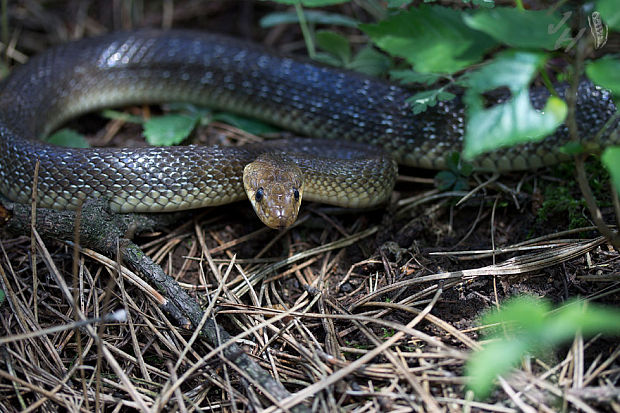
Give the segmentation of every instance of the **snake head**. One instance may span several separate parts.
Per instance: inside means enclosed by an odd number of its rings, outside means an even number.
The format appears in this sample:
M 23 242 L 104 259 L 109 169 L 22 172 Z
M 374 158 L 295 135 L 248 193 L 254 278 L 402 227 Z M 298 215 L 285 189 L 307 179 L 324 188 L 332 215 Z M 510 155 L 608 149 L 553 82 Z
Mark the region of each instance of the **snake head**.
M 297 218 L 303 193 L 303 174 L 301 170 L 294 162 L 279 154 L 271 153 L 262 153 L 255 160 L 245 166 L 243 176 L 244 187 L 247 195 L 256 213 L 263 223 L 272 229 L 283 229 L 293 224 Z

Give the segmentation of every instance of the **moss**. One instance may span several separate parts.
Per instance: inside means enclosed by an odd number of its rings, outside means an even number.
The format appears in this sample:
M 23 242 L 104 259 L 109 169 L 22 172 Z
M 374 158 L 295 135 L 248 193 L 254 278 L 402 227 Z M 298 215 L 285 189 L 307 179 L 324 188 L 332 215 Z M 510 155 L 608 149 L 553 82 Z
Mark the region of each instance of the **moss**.
M 589 213 L 576 181 L 573 163 L 564 163 L 554 168 L 553 175 L 562 178 L 562 184 L 550 183 L 543 188 L 544 200 L 541 207 L 538 211 L 538 222 L 557 221 L 566 217 L 569 229 L 592 225 L 589 221 Z M 589 184 L 600 208 L 606 207 L 611 205 L 609 189 L 609 174 L 599 161 L 591 161 L 586 164 L 586 172 Z

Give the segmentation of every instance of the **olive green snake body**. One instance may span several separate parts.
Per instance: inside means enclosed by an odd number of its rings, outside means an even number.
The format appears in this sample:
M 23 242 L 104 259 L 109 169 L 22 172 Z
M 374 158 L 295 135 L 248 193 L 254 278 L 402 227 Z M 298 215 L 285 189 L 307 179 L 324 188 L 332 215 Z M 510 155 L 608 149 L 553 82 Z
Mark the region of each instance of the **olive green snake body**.
M 17 202 L 30 202 L 35 166 L 38 162 L 38 206 L 59 209 L 73 209 L 90 198 L 106 198 L 114 212 L 149 212 L 184 209 L 229 203 L 245 198 L 241 173 L 247 164 L 264 152 L 289 153 L 307 176 L 304 198 L 345 206 L 362 207 L 386 201 L 394 185 L 396 166 L 384 152 L 356 144 L 336 143 L 345 140 L 377 145 L 402 164 L 440 170 L 453 151 L 460 151 L 464 127 L 464 108 L 459 99 L 440 103 L 419 115 L 414 115 L 405 100 L 413 93 L 404 88 L 365 76 L 275 54 L 262 47 L 226 37 L 198 32 L 145 30 L 117 33 L 56 46 L 15 69 L 0 87 L 0 193 Z M 60 148 L 38 140 L 63 122 L 85 112 L 112 106 L 187 101 L 260 119 L 299 134 L 338 141 L 331 142 L 294 140 L 237 147 L 209 147 L 193 146 L 137 148 Z M 567 127 L 561 127 L 554 135 L 537 144 L 529 144 L 488 154 L 475 161 L 481 169 L 504 171 L 534 168 L 564 159 L 555 148 L 568 140 Z M 584 81 L 579 90 L 576 119 L 582 136 L 593 136 L 616 111 L 609 94 Z M 533 105 L 542 107 L 549 94 L 532 92 Z M 596 144 L 605 145 L 616 144 L 604 133 Z

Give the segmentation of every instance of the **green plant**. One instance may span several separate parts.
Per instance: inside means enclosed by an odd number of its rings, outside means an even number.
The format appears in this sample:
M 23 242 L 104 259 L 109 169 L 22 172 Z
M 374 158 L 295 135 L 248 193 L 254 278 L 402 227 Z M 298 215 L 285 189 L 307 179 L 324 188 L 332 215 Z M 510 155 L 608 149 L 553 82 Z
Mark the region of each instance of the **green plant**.
M 454 87 L 465 88 L 464 100 L 467 105 L 466 131 L 462 156 L 465 161 L 495 149 L 543 139 L 564 122 L 568 125 L 572 141 L 559 150 L 574 156 L 576 161 L 577 179 L 587 207 L 600 231 L 616 246 L 620 248 L 620 236 L 605 224 L 589 187 L 583 160 L 591 148 L 580 143 L 572 112 L 576 102 L 560 100 L 552 86 L 550 70 L 556 69 L 555 78 L 569 80 L 570 91 L 574 91 L 584 73 L 595 83 L 611 91 L 616 98 L 620 95 L 620 59 L 616 56 L 605 56 L 596 60 L 586 61 L 585 51 L 591 41 L 594 48 L 604 46 L 608 31 L 620 30 L 620 13 L 615 0 L 596 0 L 578 6 L 563 4 L 548 10 L 525 10 L 519 0 L 516 7 L 494 7 L 494 2 L 480 1 L 473 2 L 474 8 L 464 10 L 424 4 L 406 9 L 413 2 L 402 0 L 387 1 L 386 12 L 370 13 L 381 18 L 377 23 L 358 25 L 376 47 L 385 52 L 390 58 L 392 69 L 388 72 L 393 80 L 420 86 L 424 89 L 412 93 L 410 104 L 415 115 L 440 101 L 455 99 Z M 314 26 L 321 23 L 315 19 L 310 25 L 304 15 L 304 7 L 339 4 L 343 1 L 313 1 L 273 0 L 281 3 L 293 5 L 304 35 L 309 55 L 348 68 L 356 57 L 345 37 L 338 34 L 324 31 L 314 34 Z M 601 156 L 602 163 L 610 171 L 615 191 L 620 191 L 620 148 L 608 147 Z M 552 94 L 542 111 L 535 110 L 530 103 L 529 89 L 535 78 L 541 78 Z M 510 90 L 511 97 L 488 108 L 485 104 L 485 93 L 501 88 Z M 315 54 L 315 43 L 328 52 L 327 57 Z M 577 27 L 587 16 L 590 20 L 590 34 L 585 27 Z M 552 59 L 565 61 L 566 65 L 549 64 Z M 607 131 L 603 129 L 594 133 L 609 133 L 617 135 L 620 131 Z M 613 124 L 620 115 L 616 113 L 606 126 Z M 444 176 L 438 180 L 451 182 L 452 178 Z M 485 60 L 489 53 L 498 50 L 489 60 Z M 377 3 L 370 1 L 364 5 Z
M 468 385 L 480 399 L 486 397 L 492 389 L 495 378 L 507 372 L 518 363 L 525 354 L 545 352 L 580 333 L 585 336 L 590 336 L 598 333 L 620 335 L 620 310 L 607 308 L 583 301 L 573 301 L 553 311 L 547 301 L 528 296 L 510 299 L 500 310 L 492 311 L 482 318 L 481 325 L 496 325 L 489 337 L 492 341 L 472 354 L 466 365 L 466 374 L 469 378 Z

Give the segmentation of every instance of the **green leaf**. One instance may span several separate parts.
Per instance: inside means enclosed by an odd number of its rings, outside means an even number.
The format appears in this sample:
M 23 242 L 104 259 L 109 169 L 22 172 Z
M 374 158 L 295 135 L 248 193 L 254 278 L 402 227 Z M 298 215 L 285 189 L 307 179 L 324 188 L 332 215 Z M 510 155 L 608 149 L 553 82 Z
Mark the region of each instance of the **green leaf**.
M 427 73 L 453 73 L 480 61 L 488 50 L 495 46 L 495 41 L 485 34 L 467 27 L 461 19 L 464 12 L 442 7 L 422 5 L 418 8 L 397 14 L 376 24 L 364 24 L 359 26 L 378 47 L 391 54 L 406 59 L 418 72 Z
M 148 143 L 155 146 L 167 146 L 179 144 L 188 137 L 201 117 L 196 115 L 172 114 L 166 115 L 153 117 L 144 122 L 144 135 Z
M 447 170 L 441 171 L 435 175 L 434 179 L 435 185 L 441 191 L 449 190 L 460 191 L 467 190 L 469 185 L 467 177 L 469 177 L 473 171 L 472 165 L 462 160 L 458 152 L 452 152 L 447 158 L 446 162 Z
M 609 172 L 616 189 L 616 190 L 620 195 L 620 147 L 610 147 L 606 148 L 601 157 L 602 162 Z
M 550 305 L 544 300 L 526 296 L 508 300 L 499 311 L 494 311 L 483 317 L 484 323 L 501 323 L 493 336 L 498 340 L 486 345 L 483 349 L 472 354 L 466 365 L 466 373 L 469 377 L 468 386 L 481 398 L 489 394 L 496 377 L 505 373 L 521 359 L 524 354 L 547 350 L 573 337 L 577 332 L 581 332 L 585 337 L 601 333 L 605 334 L 620 335 L 620 311 L 615 308 L 607 308 L 590 303 L 574 301 L 563 306 L 556 311 L 550 311 Z
M 585 336 L 590 336 L 596 334 L 601 334 L 616 335 L 620 334 L 620 312 L 616 309 L 606 308 L 585 302 L 573 301 L 561 307 L 555 314 L 553 314 L 549 317 L 538 339 L 542 343 L 558 344 L 571 339 L 578 331 Z
M 344 3 L 350 0 L 271 0 L 278 3 L 290 5 L 300 4 L 305 7 L 318 7 L 334 5 Z M 265 1 L 267 0 L 262 0 Z
M 5 77 L 9 75 L 10 71 L 10 69 L 6 62 L 2 61 L 1 63 L 0 61 L 0 80 L 5 78 Z
M 504 7 L 498 7 L 491 9 L 481 9 L 470 15 L 464 15 L 464 21 L 470 28 L 482 31 L 502 43 L 513 47 L 524 48 L 555 50 L 564 45 L 561 40 L 563 32 L 569 27 L 560 25 L 560 19 L 546 10 L 535 11 Z
M 497 311 L 493 311 L 485 315 L 481 321 L 485 324 L 493 324 L 498 323 L 511 324 L 515 324 L 519 327 L 526 326 L 530 328 L 534 327 L 538 328 L 543 325 L 545 318 L 551 307 L 547 301 L 530 296 L 520 296 L 512 299 L 505 303 L 501 310 Z
M 486 8 L 491 8 L 495 7 L 495 1 L 493 0 L 471 0 L 471 1 L 471 3 L 475 6 Z M 469 3 L 470 1 L 470 0 L 463 0 L 464 3 Z
M 308 23 L 313 24 L 319 24 L 340 26 L 347 27 L 358 27 L 359 21 L 343 15 L 312 10 L 305 10 L 304 15 Z M 267 28 L 283 24 L 299 24 L 299 19 L 297 14 L 294 10 L 290 12 L 277 12 L 271 13 L 263 17 L 260 21 L 260 27 Z
M 413 0 L 387 0 L 387 7 L 390 8 L 402 8 L 409 5 L 409 4 L 413 2 Z
M 468 119 L 463 154 L 464 158 L 469 160 L 482 153 L 505 146 L 539 140 L 551 133 L 563 122 L 567 111 L 566 103 L 556 97 L 550 97 L 541 113 L 534 109 L 530 103 L 529 86 L 539 67 L 543 65 L 546 59 L 546 54 L 509 50 L 498 55 L 495 60 L 469 75 L 468 82 L 470 87 L 465 94 L 464 100 L 468 108 Z M 512 97 L 503 103 L 485 109 L 483 93 L 505 85 L 512 93 Z
M 611 91 L 616 96 L 620 96 L 620 60 L 617 56 L 607 55 L 595 61 L 589 62 L 586 66 L 586 74 L 593 82 Z
M 580 142 L 576 142 L 572 141 L 568 142 L 560 147 L 559 151 L 568 155 L 577 155 L 583 153 L 584 153 L 585 149 L 584 145 Z
M 620 30 L 620 9 L 618 6 L 618 0 L 598 0 L 596 3 L 596 9 L 600 14 L 603 20 L 611 29 L 616 30 Z
M 439 80 L 442 76 L 437 74 L 431 73 L 419 73 L 415 71 L 411 70 L 391 70 L 390 73 L 390 77 L 394 80 L 398 81 L 403 84 L 420 83 L 428 86 L 434 83 Z
M 4 291 L 0 289 L 0 305 L 5 301 L 6 295 Z
M 426 111 L 429 106 L 431 107 L 436 105 L 437 101 L 448 101 L 453 99 L 457 96 L 453 94 L 444 90 L 444 87 L 435 89 L 419 92 L 415 94 L 406 100 L 408 104 L 412 106 L 413 113 L 416 114 Z
M 344 66 L 344 63 L 338 58 L 331 54 L 323 52 L 316 52 L 313 58 L 315 60 L 321 63 L 336 67 L 340 67 Z
M 89 143 L 86 140 L 83 135 L 72 129 L 68 128 L 64 128 L 57 131 L 45 139 L 50 143 L 58 146 L 80 148 L 86 148 L 90 147 Z
M 371 46 L 366 46 L 357 53 L 350 63 L 346 65 L 347 68 L 352 70 L 372 76 L 379 76 L 385 74 L 388 69 L 392 66 L 392 62 L 389 57 L 378 51 Z
M 332 54 L 345 64 L 350 62 L 351 58 L 351 50 L 349 42 L 347 38 L 337 33 L 330 31 L 324 31 L 326 30 L 316 32 L 316 43 L 318 47 Z
M 213 115 L 213 120 L 220 121 L 229 124 L 252 134 L 257 135 L 278 132 L 279 129 L 257 120 L 247 118 L 237 115 L 225 112 L 220 112 Z
M 526 352 L 528 348 L 528 343 L 524 340 L 516 338 L 512 340 L 502 340 L 488 344 L 483 349 L 472 354 L 466 365 L 465 373 L 468 378 L 467 385 L 475 394 L 479 398 L 484 398 L 489 394 L 493 387 L 493 383 L 497 376 L 502 374 L 518 363 L 521 358 Z

